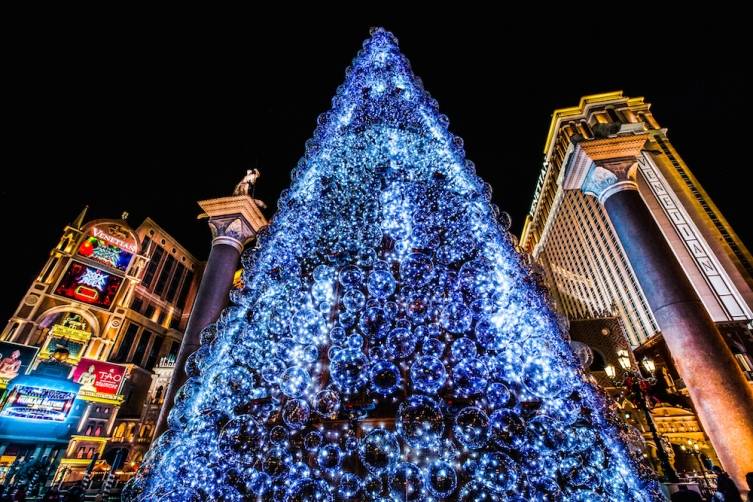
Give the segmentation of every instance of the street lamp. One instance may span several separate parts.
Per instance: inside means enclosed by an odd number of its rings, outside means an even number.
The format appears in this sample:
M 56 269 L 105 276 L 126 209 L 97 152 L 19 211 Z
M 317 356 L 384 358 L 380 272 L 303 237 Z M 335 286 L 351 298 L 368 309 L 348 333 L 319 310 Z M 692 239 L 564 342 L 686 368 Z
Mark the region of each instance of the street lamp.
M 607 375 L 610 379 L 615 379 L 616 375 L 616 370 L 614 366 L 610 364 L 605 366 L 604 370 Z
M 653 360 L 647 357 L 644 357 L 641 362 L 644 368 L 649 374 L 653 376 L 656 368 Z
M 618 363 L 625 373 L 621 382 L 614 384 L 619 387 L 625 386 L 637 399 L 637 405 L 643 412 L 656 447 L 657 454 L 662 468 L 664 481 L 674 483 L 680 480 L 672 466 L 657 429 L 649 408 L 647 400 L 647 388 L 656 384 L 656 380 L 654 376 L 655 364 L 651 359 L 644 357 L 641 364 L 650 374 L 650 378 L 644 378 L 639 369 L 633 369 L 631 359 L 627 350 L 621 349 L 617 351 Z M 616 380 L 616 369 L 610 364 L 611 369 L 605 367 L 605 371 L 611 379 Z
M 631 360 L 627 351 L 623 349 L 617 351 L 618 362 L 621 368 L 625 371 L 631 370 Z

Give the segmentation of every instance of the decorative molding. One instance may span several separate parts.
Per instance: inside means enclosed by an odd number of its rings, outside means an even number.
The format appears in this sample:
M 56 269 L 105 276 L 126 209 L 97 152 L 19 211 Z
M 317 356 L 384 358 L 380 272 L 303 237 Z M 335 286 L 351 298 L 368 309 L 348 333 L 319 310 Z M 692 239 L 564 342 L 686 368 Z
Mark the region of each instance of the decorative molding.
M 228 236 L 216 236 L 212 241 L 212 246 L 219 245 L 228 245 L 235 248 L 240 254 L 243 251 L 244 243 L 235 238 Z
M 198 203 L 209 218 L 209 225 L 213 237 L 212 246 L 222 244 L 231 246 L 242 252 L 244 246 L 255 237 L 259 230 L 267 226 L 268 222 L 262 213 L 256 200 L 247 195 L 241 195 L 208 200 L 200 201 Z
M 637 183 L 631 180 L 624 180 L 613 184 L 604 190 L 598 197 L 599 203 L 603 205 L 609 197 L 619 192 L 629 190 L 633 190 L 637 191 L 638 187 Z
M 580 189 L 594 163 L 587 155 L 579 143 L 569 159 L 564 170 L 565 174 L 562 185 L 565 190 Z
M 581 186 L 581 189 L 584 193 L 592 195 L 601 201 L 602 195 L 606 190 L 620 181 L 616 175 L 613 172 L 595 164 L 592 164 L 586 177 Z
M 679 200 L 670 188 L 648 152 L 645 152 L 639 162 L 639 169 L 653 195 L 692 259 L 696 268 L 701 274 L 717 299 L 719 304 L 730 320 L 745 320 L 753 318 L 753 314 L 737 289 Z
M 610 138 L 582 141 L 578 145 L 593 162 L 604 160 L 627 158 L 637 159 L 641 152 L 648 138 L 648 134 L 641 134 L 637 135 L 629 135 Z
M 200 201 L 198 203 L 201 208 L 210 219 L 223 218 L 234 214 L 244 219 L 254 232 L 258 232 L 262 228 L 268 225 L 267 220 L 261 212 L 256 200 L 246 195 L 240 195 Z
M 648 138 L 647 134 L 639 134 L 602 139 L 583 141 L 578 143 L 573 153 L 568 160 L 562 185 L 565 190 L 579 190 L 596 197 L 602 205 L 609 196 L 624 190 L 637 190 L 637 186 L 633 180 L 637 166 L 638 158 Z

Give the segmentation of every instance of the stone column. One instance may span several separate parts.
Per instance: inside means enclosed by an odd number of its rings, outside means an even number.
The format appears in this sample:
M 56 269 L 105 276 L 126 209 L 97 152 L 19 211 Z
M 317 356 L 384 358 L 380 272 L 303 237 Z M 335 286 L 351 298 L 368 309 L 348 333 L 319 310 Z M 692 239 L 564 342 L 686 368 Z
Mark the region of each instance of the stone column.
M 564 189 L 579 189 L 598 198 L 605 209 L 654 315 L 680 375 L 685 382 L 699 418 L 715 449 L 722 464 L 742 490 L 746 489 L 745 474 L 753 469 L 753 393 L 736 361 L 638 191 L 634 178 L 640 153 L 647 138 L 646 134 L 581 142 L 577 145 L 565 176 Z
M 187 358 L 200 347 L 200 332 L 217 319 L 228 300 L 228 294 L 232 286 L 235 273 L 239 265 L 239 257 L 245 246 L 267 222 L 254 199 L 246 194 L 198 202 L 200 206 L 209 218 L 208 222 L 213 235 L 212 246 L 180 348 L 171 380 L 164 397 L 164 401 L 155 431 L 155 439 L 167 429 L 167 417 L 174 403 L 175 394 L 187 378 L 184 369 Z

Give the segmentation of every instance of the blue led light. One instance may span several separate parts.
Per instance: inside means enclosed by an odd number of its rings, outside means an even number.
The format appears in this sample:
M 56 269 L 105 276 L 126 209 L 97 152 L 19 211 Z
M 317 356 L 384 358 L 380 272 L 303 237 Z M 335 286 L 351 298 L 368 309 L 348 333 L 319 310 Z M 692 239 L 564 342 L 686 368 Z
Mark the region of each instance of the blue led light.
M 656 484 L 647 477 L 597 393 L 582 377 L 555 316 L 512 245 L 508 220 L 491 202 L 491 188 L 477 176 L 472 162 L 466 160 L 462 141 L 447 130 L 449 122 L 412 72 L 391 33 L 377 28 L 354 60 L 327 113 L 322 115 L 268 228 L 260 232 L 255 248 L 242 254 L 244 288 L 232 294 L 233 305 L 202 336 L 202 345 L 186 366 L 190 379 L 180 392 L 169 421 L 170 431 L 158 440 L 123 493 L 124 500 L 362 500 L 596 500 L 641 501 L 657 499 Z

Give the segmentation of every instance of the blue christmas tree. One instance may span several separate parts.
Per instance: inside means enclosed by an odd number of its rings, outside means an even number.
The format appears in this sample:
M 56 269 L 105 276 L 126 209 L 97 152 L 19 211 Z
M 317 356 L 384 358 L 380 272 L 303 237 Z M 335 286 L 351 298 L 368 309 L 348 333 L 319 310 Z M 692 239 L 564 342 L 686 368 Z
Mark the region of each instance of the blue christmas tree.
M 462 140 L 448 132 L 448 121 L 411 71 L 392 34 L 377 28 L 357 55 L 333 101 L 332 110 L 319 117 L 316 130 L 292 176 L 292 186 L 280 195 L 277 214 L 253 250 L 243 254 L 245 288 L 232 294 L 232 305 L 202 335 L 202 346 L 187 362 L 188 381 L 180 390 L 169 418 L 169 431 L 157 440 L 124 493 L 125 500 L 163 501 L 250 500 L 513 500 L 642 501 L 656 498 L 655 483 L 643 476 L 599 393 L 586 382 L 554 314 L 510 240 L 507 216 L 491 203 L 491 187 L 476 176 L 472 162 L 465 160 Z

